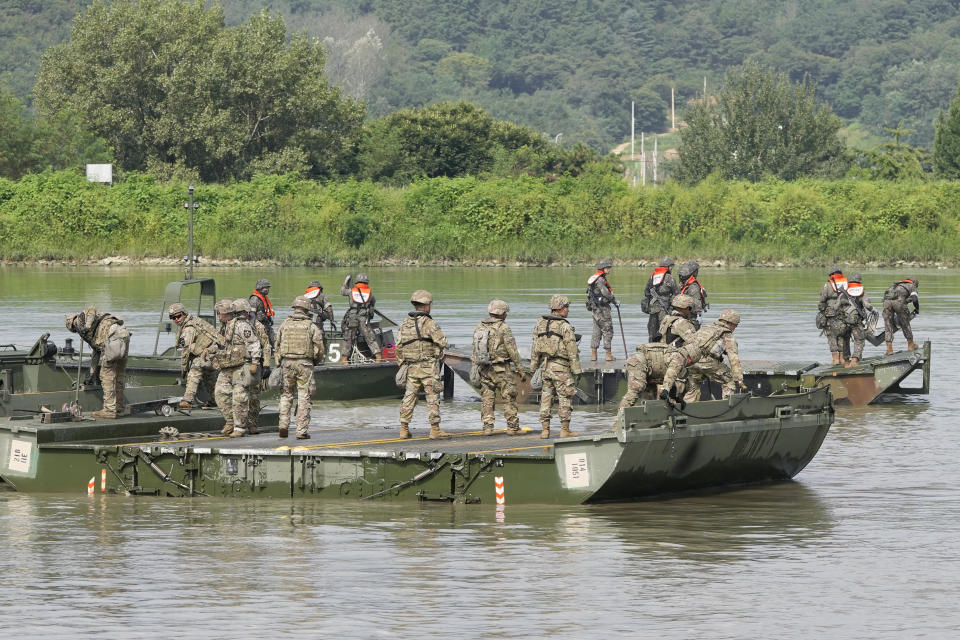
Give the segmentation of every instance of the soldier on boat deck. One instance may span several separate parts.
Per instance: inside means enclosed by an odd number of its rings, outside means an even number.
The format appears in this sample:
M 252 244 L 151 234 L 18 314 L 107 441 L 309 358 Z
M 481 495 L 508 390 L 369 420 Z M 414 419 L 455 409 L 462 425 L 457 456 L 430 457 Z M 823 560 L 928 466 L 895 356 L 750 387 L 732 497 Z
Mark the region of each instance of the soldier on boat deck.
M 353 287 L 350 287 L 351 275 L 346 276 L 340 294 L 349 298 L 349 307 L 342 320 L 341 327 L 344 338 L 344 349 L 341 360 L 341 364 L 347 364 L 353 351 L 354 346 L 361 336 L 378 362 L 382 361 L 381 347 L 376 334 L 370 324 L 375 314 L 376 300 L 369 284 L 369 279 L 366 273 L 359 273 Z
M 883 315 L 885 328 L 886 354 L 893 353 L 893 336 L 897 327 L 901 328 L 907 341 L 907 348 L 911 350 L 917 349 L 918 345 L 914 342 L 911 324 L 911 318 L 919 314 L 919 303 L 918 294 L 919 280 L 915 277 L 910 277 L 893 283 L 885 292 L 883 298 Z M 914 308 L 912 314 L 907 308 L 907 304 L 912 304 Z
M 263 325 L 267 332 L 271 345 L 275 342 L 273 323 L 275 314 L 268 295 L 271 285 L 270 281 L 266 279 L 259 279 L 256 283 L 254 291 L 249 297 L 249 303 L 255 314 L 255 319 Z
M 643 301 L 641 305 L 642 311 L 650 315 L 648 322 L 648 342 L 655 342 L 659 340 L 659 328 L 660 324 L 671 308 L 671 301 L 674 296 L 680 293 L 680 289 L 673 277 L 671 272 L 674 262 L 671 258 L 663 258 L 650 276 L 645 288 Z
M 531 352 L 531 372 L 543 366 L 542 377 L 543 381 L 539 414 L 542 428 L 540 437 L 546 439 L 550 437 L 550 427 L 552 408 L 556 397 L 557 412 L 561 425 L 561 436 L 566 437 L 578 435 L 570 429 L 572 413 L 572 398 L 576 392 L 574 377 L 582 372 L 578 347 L 574 330 L 567 319 L 569 312 L 569 297 L 562 295 L 553 295 L 550 300 L 550 313 L 544 315 L 538 320 L 533 333 L 533 344 Z
M 823 330 L 827 338 L 833 365 L 841 365 L 841 345 L 838 337 L 844 328 L 843 323 L 838 314 L 840 296 L 847 286 L 847 281 L 839 266 L 834 265 L 830 270 L 827 281 L 822 287 L 818 304 L 817 327 Z
M 99 313 L 95 306 L 88 306 L 81 312 L 66 316 L 65 323 L 67 329 L 78 334 L 93 349 L 88 380 L 99 377 L 103 393 L 103 409 L 91 413 L 91 417 L 112 419 L 129 414 L 130 410 L 126 405 L 124 396 L 125 374 L 130 337 L 122 319 L 107 313 Z
M 613 293 L 608 280 L 608 275 L 612 267 L 612 261 L 608 259 L 603 259 L 597 262 L 597 271 L 588 280 L 586 306 L 593 314 L 593 331 L 591 341 L 591 360 L 596 361 L 599 347 L 602 339 L 607 361 L 611 361 L 615 359 L 612 353 L 613 327 L 611 309 L 611 304 L 619 307 L 619 303 Z

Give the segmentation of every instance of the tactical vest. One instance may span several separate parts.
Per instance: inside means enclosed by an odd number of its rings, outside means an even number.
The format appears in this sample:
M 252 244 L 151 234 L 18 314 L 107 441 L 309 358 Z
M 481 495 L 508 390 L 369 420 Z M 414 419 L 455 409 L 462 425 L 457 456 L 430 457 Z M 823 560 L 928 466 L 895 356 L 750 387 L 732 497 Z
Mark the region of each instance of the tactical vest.
M 430 317 L 426 314 L 414 312 L 407 318 L 413 320 L 412 325 L 405 321 L 399 331 L 397 349 L 403 359 L 412 361 L 438 359 L 442 348 L 435 343 L 431 336 L 425 336 L 421 333 L 420 322 L 420 317 Z
M 613 292 L 602 270 L 598 270 L 598 272 L 592 275 L 588 280 L 588 286 L 586 290 L 587 299 L 586 304 L 586 308 L 592 311 L 599 308 L 610 306 L 610 302 L 597 292 L 596 282 L 603 277 L 603 284 L 608 290 Z
M 223 339 L 210 324 L 196 317 L 191 316 L 180 328 L 178 333 L 177 342 L 179 343 L 184 330 L 189 327 L 193 327 L 196 331 L 194 341 L 195 348 L 191 351 L 201 352 L 214 344 L 223 345 Z M 184 345 L 187 349 L 190 345 Z
M 278 358 L 298 358 L 315 359 L 314 347 L 310 330 L 312 323 L 309 318 L 299 319 L 288 318 L 282 325 L 281 336 L 277 351 Z
M 696 276 L 690 276 L 686 283 L 681 287 L 680 292 L 682 294 L 687 294 L 688 289 L 694 284 L 698 284 L 700 303 L 701 307 L 705 306 L 706 302 L 707 292 L 695 277 Z
M 233 319 L 229 323 L 226 328 L 224 336 L 225 345 L 217 351 L 211 359 L 211 363 L 217 370 L 221 370 L 236 367 L 242 365 L 247 359 L 247 351 L 245 343 L 235 344 L 237 319 Z
M 698 331 L 693 340 L 685 345 L 683 349 L 686 350 L 690 348 L 699 353 L 701 357 L 709 357 L 722 358 L 723 353 L 722 349 L 719 355 L 714 354 L 715 348 L 718 344 L 723 348 L 723 344 L 720 340 L 729 330 L 714 324 L 705 327 Z
M 689 320 L 681 316 L 672 314 L 665 317 L 661 324 L 659 329 L 661 334 L 660 342 L 666 344 L 672 344 L 681 339 L 680 335 L 672 332 L 673 325 L 674 325 L 681 320 Z
M 913 284 L 912 281 L 901 281 L 893 284 L 885 291 L 883 298 L 885 300 L 905 299 L 905 300 L 910 298 L 913 292 L 906 286 L 906 282 Z
M 474 343 L 477 355 L 477 364 L 482 365 L 493 364 L 503 362 L 509 359 L 509 355 L 504 347 L 502 336 L 499 330 L 499 323 L 481 323 L 474 333 Z
M 638 352 L 642 353 L 643 357 L 646 361 L 648 366 L 648 373 L 657 373 L 661 375 L 665 370 L 668 364 L 667 357 L 667 353 L 671 350 L 670 346 L 664 343 L 649 343 L 637 347 Z
M 564 338 L 563 334 L 553 330 L 551 323 L 557 323 L 562 330 L 563 325 L 568 323 L 565 319 L 543 317 L 542 319 L 546 321 L 544 327 L 535 335 L 537 351 L 545 356 L 549 358 L 557 358 L 568 359 L 566 353 L 562 352 L 561 347 Z M 538 330 L 540 327 L 538 322 Z

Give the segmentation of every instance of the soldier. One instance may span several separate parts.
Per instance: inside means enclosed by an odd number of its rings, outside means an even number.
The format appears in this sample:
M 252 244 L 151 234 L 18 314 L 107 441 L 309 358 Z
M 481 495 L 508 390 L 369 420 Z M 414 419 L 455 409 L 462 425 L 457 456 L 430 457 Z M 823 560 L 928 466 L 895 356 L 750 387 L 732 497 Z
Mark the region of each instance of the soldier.
M 213 365 L 219 372 L 215 388 L 216 402 L 226 422 L 220 433 L 234 437 L 241 437 L 245 435 L 250 401 L 249 393 L 254 377 L 259 373 L 262 362 L 262 350 L 260 341 L 254 330 L 246 320 L 234 314 L 233 301 L 224 298 L 214 306 L 220 321 L 220 332 L 226 345 L 222 348 L 215 346 L 210 348 Z
M 103 391 L 103 406 L 101 410 L 91 412 L 91 417 L 113 419 L 130 413 L 130 409 L 126 406 L 124 397 L 125 371 L 129 346 L 130 334 L 123 325 L 123 320 L 110 314 L 98 312 L 95 306 L 89 306 L 79 313 L 66 316 L 65 323 L 67 329 L 78 334 L 93 350 L 87 382 L 88 384 L 98 377 Z
M 279 401 L 279 438 L 287 438 L 294 389 L 297 393 L 297 422 L 296 439 L 310 439 L 308 431 L 312 406 L 312 395 L 315 390 L 315 381 L 313 368 L 325 355 L 324 337 L 321 329 L 310 318 L 309 313 L 313 307 L 312 301 L 303 296 L 298 296 L 291 305 L 293 312 L 280 326 L 277 332 L 276 366 L 282 369 L 282 391 Z
M 828 280 L 821 289 L 818 307 L 819 312 L 817 324 L 824 332 L 827 338 L 833 365 L 841 365 L 841 351 L 838 336 L 843 329 L 843 324 L 837 314 L 840 293 L 847 287 L 847 280 L 838 266 L 834 265 L 828 275 Z
M 610 305 L 620 306 L 613 293 L 607 277 L 612 267 L 612 261 L 608 259 L 603 259 L 597 262 L 597 272 L 588 279 L 586 307 L 593 313 L 593 332 L 591 340 L 591 361 L 597 361 L 597 353 L 602 337 L 607 361 L 615 360 L 612 351 L 613 327 Z
M 249 323 L 253 329 L 261 345 L 262 361 L 264 365 L 258 372 L 252 375 L 252 381 L 249 391 L 250 399 L 246 427 L 247 434 L 252 435 L 259 433 L 259 420 L 261 409 L 261 403 L 260 399 L 264 380 L 269 374 L 267 367 L 272 360 L 272 347 L 269 335 L 264 325 L 257 319 L 248 301 L 242 298 L 233 301 L 233 309 L 235 314 Z
M 214 327 L 201 318 L 189 314 L 182 303 L 173 303 L 168 310 L 168 316 L 178 327 L 176 346 L 181 349 L 181 375 L 185 381 L 185 392 L 178 406 L 182 410 L 189 410 L 194 406 L 199 385 L 203 382 L 208 395 L 213 399 L 217 376 L 217 372 L 211 364 L 209 350 L 212 345 L 224 346 L 221 336 Z
M 735 310 L 725 309 L 719 316 L 717 321 L 698 330 L 684 346 L 674 351 L 668 356 L 670 361 L 663 380 L 663 387 L 660 393 L 660 399 L 676 398 L 680 393 L 673 385 L 686 368 L 691 374 L 695 373 L 719 382 L 722 386 L 722 396 L 727 397 L 733 393 L 737 386 L 743 386 L 743 374 L 736 341 L 732 335 L 740 320 L 740 316 Z M 691 383 L 683 399 L 684 403 L 700 400 L 700 389 Z M 730 362 L 729 367 L 721 361 L 725 352 Z
M 846 289 L 841 293 L 837 316 L 842 327 L 838 335 L 844 358 L 844 367 L 857 366 L 862 357 L 865 340 L 865 324 L 873 310 L 873 306 L 865 293 L 860 274 L 854 273 L 849 276 Z M 846 359 L 847 355 L 851 353 L 850 348 L 851 338 L 853 342 L 852 358 Z
M 545 314 L 538 320 L 533 333 L 533 344 L 531 352 L 531 372 L 543 366 L 543 386 L 540 405 L 541 438 L 546 439 L 550 437 L 550 423 L 554 395 L 557 399 L 558 407 L 557 413 L 561 424 L 561 436 L 566 437 L 579 435 L 570 430 L 572 407 L 572 398 L 576 392 L 573 376 L 582 373 L 579 352 L 573 327 L 567 320 L 569 312 L 569 300 L 567 296 L 553 295 L 550 300 L 550 314 Z
M 350 287 L 351 276 L 347 276 L 341 288 L 341 295 L 349 297 L 350 305 L 342 320 L 341 327 L 344 337 L 344 352 L 341 359 L 341 364 L 347 364 L 359 335 L 362 335 L 364 340 L 378 362 L 382 361 L 381 348 L 378 338 L 368 323 L 374 318 L 376 301 L 369 285 L 369 278 L 364 272 L 357 275 L 356 285 Z
M 521 367 L 521 360 L 512 331 L 505 321 L 509 308 L 508 304 L 501 300 L 492 300 L 487 307 L 489 318 L 480 322 L 475 329 L 473 343 L 473 361 L 478 366 L 481 383 L 481 416 L 483 424 L 483 435 L 492 436 L 494 432 L 494 415 L 496 396 L 499 392 L 504 404 L 504 417 L 507 423 L 506 434 L 517 435 L 521 433 L 516 402 L 517 392 L 516 376 Z
M 887 355 L 893 353 L 893 335 L 898 325 L 901 329 L 908 343 L 907 348 L 911 350 L 917 349 L 918 345 L 913 340 L 913 334 L 910 322 L 912 317 L 919 314 L 919 307 L 918 292 L 919 282 L 916 277 L 910 277 L 894 283 L 884 292 L 883 303 L 883 314 Z M 911 303 L 915 306 L 912 315 L 908 310 L 906 306 Z
M 692 321 L 698 330 L 700 327 L 699 317 L 709 308 L 707 301 L 707 293 L 697 279 L 699 268 L 699 262 L 691 260 L 680 266 L 678 270 L 680 293 L 690 296 L 693 303 Z
M 323 291 L 323 287 L 319 281 L 312 280 L 305 291 L 304 296 L 311 304 L 311 308 L 310 312 L 314 323 L 323 331 L 323 322 L 328 321 L 333 329 L 336 330 L 336 326 L 334 320 L 334 312 L 328 297 Z
M 642 310 L 650 315 L 648 322 L 648 336 L 649 342 L 655 342 L 659 340 L 659 326 L 663 319 L 669 311 L 672 298 L 680 292 L 677 284 L 672 275 L 671 270 L 674 264 L 673 260 L 665 257 L 651 275 L 645 288 Z
M 275 342 L 273 323 L 274 323 L 274 311 L 268 295 L 271 285 L 270 281 L 266 279 L 258 279 L 253 293 L 249 298 L 249 303 L 256 315 L 256 319 L 263 325 L 267 332 L 271 345 Z
M 693 311 L 695 307 L 694 299 L 685 294 L 679 294 L 671 300 L 672 313 L 664 318 L 657 331 L 661 337 L 660 341 L 674 347 L 680 347 L 687 343 L 699 327 L 694 324 Z
M 627 392 L 622 399 L 619 408 L 633 407 L 639 396 L 649 384 L 661 384 L 669 362 L 668 354 L 673 350 L 667 343 L 651 343 L 637 346 L 636 352 L 627 359 L 625 366 L 627 374 Z M 685 382 L 681 378 L 676 381 L 678 388 Z
M 399 327 L 397 339 L 397 360 L 399 365 L 408 367 L 405 391 L 400 410 L 401 439 L 410 439 L 409 425 L 417 402 L 420 389 L 424 391 L 428 408 L 428 419 L 430 426 L 429 438 L 434 439 L 452 437 L 449 433 L 443 432 L 440 428 L 439 395 L 442 390 L 440 367 L 447 341 L 444 333 L 430 315 L 433 297 L 427 290 L 417 290 L 410 296 L 414 309 Z

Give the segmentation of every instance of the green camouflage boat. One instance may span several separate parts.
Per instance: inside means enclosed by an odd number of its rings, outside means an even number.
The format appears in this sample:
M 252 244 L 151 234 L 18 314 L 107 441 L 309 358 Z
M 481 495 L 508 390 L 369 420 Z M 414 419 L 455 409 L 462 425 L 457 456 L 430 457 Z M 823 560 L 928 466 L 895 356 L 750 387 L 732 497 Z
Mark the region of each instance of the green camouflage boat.
M 837 405 L 865 406 L 886 394 L 929 394 L 931 345 L 928 340 L 918 349 L 865 358 L 856 367 L 828 366 L 813 362 L 743 360 L 744 381 L 748 389 L 758 395 L 768 395 L 774 392 L 812 388 L 823 385 L 829 386 Z M 623 359 L 609 362 L 581 361 L 583 372 L 577 379 L 577 392 L 573 402 L 580 405 L 617 404 L 626 392 L 627 379 Z M 471 354 L 450 349 L 446 351 L 444 361 L 461 379 L 470 385 Z M 539 394 L 531 389 L 529 375 L 524 374 L 520 381 L 518 402 L 534 404 L 539 403 Z M 704 382 L 702 398 L 720 398 L 720 387 Z M 915 371 L 922 371 L 922 382 L 920 387 L 908 387 L 902 383 Z M 649 391 L 646 397 L 653 398 L 653 392 Z
M 365 426 L 313 430 L 309 444 L 292 447 L 271 432 L 234 440 L 211 434 L 197 434 L 185 439 L 153 438 L 137 441 L 134 436 L 157 432 L 162 425 L 190 432 L 202 430 L 198 416 L 140 414 L 119 420 L 47 423 L 37 416 L 0 418 L 0 478 L 11 489 L 24 492 L 102 492 L 140 495 L 426 501 L 498 504 L 548 503 L 575 504 L 632 500 L 685 492 L 791 479 L 816 455 L 834 419 L 830 389 L 820 388 L 802 393 L 757 397 L 747 394 L 686 405 L 684 412 L 658 399 L 619 412 L 611 427 L 568 438 L 541 441 L 538 430 L 511 437 L 500 431 L 490 438 L 466 425 L 451 429 L 453 437 L 447 440 L 385 438 L 381 427 Z

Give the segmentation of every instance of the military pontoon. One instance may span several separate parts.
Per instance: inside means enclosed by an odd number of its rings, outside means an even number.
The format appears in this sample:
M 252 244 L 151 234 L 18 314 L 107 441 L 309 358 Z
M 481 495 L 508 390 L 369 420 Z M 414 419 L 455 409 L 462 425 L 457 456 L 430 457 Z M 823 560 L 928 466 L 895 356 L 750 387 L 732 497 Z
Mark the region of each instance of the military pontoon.
M 774 392 L 812 388 L 823 385 L 829 386 L 837 404 L 863 406 L 872 403 L 884 394 L 928 394 L 930 386 L 930 367 L 931 345 L 928 340 L 918 349 L 865 358 L 856 367 L 828 366 L 813 362 L 800 362 L 757 360 L 743 360 L 744 381 L 748 389 L 758 395 L 768 395 Z M 609 362 L 580 360 L 583 372 L 577 379 L 575 404 L 586 405 L 617 404 L 626 392 L 627 382 L 624 359 Z M 470 385 L 471 354 L 451 349 L 445 352 L 445 364 Z M 520 380 L 518 403 L 539 403 L 539 394 L 530 388 L 530 377 L 524 373 Z M 702 398 L 720 398 L 720 390 L 718 385 L 704 382 Z M 916 371 L 921 371 L 922 381 L 919 387 L 905 386 L 905 379 Z M 653 397 L 652 390 L 647 397 Z
M 499 430 L 490 438 L 468 425 L 447 428 L 454 436 L 447 440 L 412 439 L 385 436 L 381 427 L 368 426 L 315 429 L 302 446 L 269 433 L 229 440 L 214 434 L 198 434 L 186 439 L 143 438 L 138 441 L 132 436 L 167 424 L 153 416 L 137 427 L 133 416 L 102 427 L 95 421 L 83 430 L 73 424 L 47 424 L 32 416 L 0 419 L 0 478 L 9 488 L 24 492 L 87 492 L 92 480 L 107 493 L 176 496 L 307 498 L 346 500 L 435 501 L 494 504 L 537 503 L 575 504 L 632 500 L 668 494 L 790 479 L 802 470 L 816 454 L 834 419 L 829 389 L 821 388 L 801 393 L 758 397 L 742 394 L 725 399 L 688 404 L 683 411 L 656 399 L 619 412 L 611 427 L 568 438 L 541 440 L 536 430 L 512 437 Z M 183 416 L 171 416 L 169 425 L 183 431 L 197 428 Z

